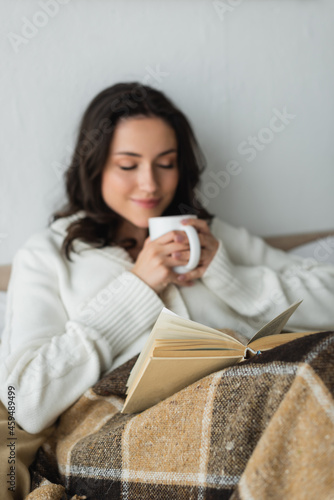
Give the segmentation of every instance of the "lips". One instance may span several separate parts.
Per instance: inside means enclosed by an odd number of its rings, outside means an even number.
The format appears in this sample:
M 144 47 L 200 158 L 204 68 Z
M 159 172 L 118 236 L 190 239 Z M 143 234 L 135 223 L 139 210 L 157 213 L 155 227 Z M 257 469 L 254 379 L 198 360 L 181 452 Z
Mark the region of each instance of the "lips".
M 132 199 L 133 202 L 138 205 L 144 208 L 153 208 L 157 206 L 160 203 L 161 199 Z

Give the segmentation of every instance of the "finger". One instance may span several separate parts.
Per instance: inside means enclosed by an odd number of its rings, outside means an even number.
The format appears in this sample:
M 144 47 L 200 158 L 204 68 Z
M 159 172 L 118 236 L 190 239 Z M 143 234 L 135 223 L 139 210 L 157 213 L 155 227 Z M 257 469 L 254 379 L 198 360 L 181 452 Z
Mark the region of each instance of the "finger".
M 161 255 L 168 256 L 172 256 L 176 257 L 177 256 L 172 254 L 180 254 L 183 258 L 183 254 L 188 252 L 188 256 L 189 255 L 190 249 L 189 243 L 179 244 L 181 243 L 168 243 L 170 244 L 163 245 L 159 248 L 159 252 Z
M 177 281 L 181 283 L 186 282 L 193 281 L 197 279 L 201 278 L 202 275 L 204 271 L 205 270 L 201 267 L 203 266 L 198 266 L 196 269 L 180 275 L 178 276 Z
M 206 221 L 202 219 L 185 219 L 181 221 L 182 225 L 187 225 L 192 226 L 197 229 L 199 233 L 211 234 L 210 229 Z
M 177 261 L 181 263 L 187 265 L 190 259 L 190 252 L 174 252 L 171 256 L 172 258 L 177 259 Z M 201 257 L 197 265 L 197 269 L 199 267 L 203 267 L 204 265 L 206 268 L 211 260 L 211 253 L 207 251 L 202 251 Z
M 163 262 L 166 267 L 172 268 L 176 266 L 185 265 L 188 263 L 189 259 L 178 258 L 170 257 L 169 256 L 164 258 Z M 178 277 L 177 273 L 176 274 Z
M 180 274 L 174 273 L 173 282 L 174 283 L 179 286 L 192 286 L 192 284 L 195 284 L 195 280 L 191 280 L 187 279 L 186 274 Z
M 200 258 L 198 266 L 203 265 L 204 265 L 204 263 L 210 260 L 211 255 L 211 251 L 207 249 L 202 249 Z
M 157 244 L 165 245 L 169 243 L 174 242 L 180 243 L 188 241 L 188 239 L 184 231 L 180 230 L 181 231 L 174 230 L 167 233 L 154 240 Z
M 187 261 L 189 261 L 190 257 L 190 248 L 182 250 L 177 250 L 173 252 L 172 252 L 171 256 L 174 258 L 181 259 Z
M 211 233 L 210 234 L 198 233 L 199 238 L 200 242 L 202 248 L 212 249 L 216 247 L 217 244 L 217 240 L 213 237 Z
M 188 248 L 183 250 L 181 249 L 174 249 L 176 250 L 171 253 L 171 256 L 175 258 L 179 258 L 184 260 L 189 261 L 191 253 L 189 246 Z M 201 247 L 201 253 L 199 263 L 198 265 L 200 265 L 207 261 L 209 261 L 212 253 L 210 249 L 208 249 Z

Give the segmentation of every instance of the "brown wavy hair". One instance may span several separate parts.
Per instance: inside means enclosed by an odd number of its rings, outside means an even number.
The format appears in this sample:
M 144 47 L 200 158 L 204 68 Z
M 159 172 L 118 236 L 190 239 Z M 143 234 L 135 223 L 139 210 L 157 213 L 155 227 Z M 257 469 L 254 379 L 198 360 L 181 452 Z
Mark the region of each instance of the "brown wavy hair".
M 70 252 L 74 251 L 73 240 L 79 239 L 97 248 L 116 244 L 128 248 L 135 247 L 136 240 L 117 241 L 117 232 L 123 218 L 105 204 L 101 194 L 101 176 L 106 163 L 113 134 L 119 120 L 137 116 L 158 117 L 164 120 L 175 131 L 178 148 L 177 154 L 179 173 L 179 182 L 173 200 L 162 215 L 195 214 L 200 218 L 211 220 L 213 216 L 208 213 L 195 196 L 194 190 L 200 179 L 200 175 L 205 167 L 205 160 L 189 122 L 183 113 L 160 91 L 137 82 L 130 83 L 118 83 L 100 92 L 90 103 L 81 120 L 77 141 L 71 162 L 65 174 L 67 202 L 63 208 L 53 214 L 50 222 L 84 211 L 84 216 L 71 223 L 67 229 L 67 235 L 63 243 L 62 250 L 70 261 Z

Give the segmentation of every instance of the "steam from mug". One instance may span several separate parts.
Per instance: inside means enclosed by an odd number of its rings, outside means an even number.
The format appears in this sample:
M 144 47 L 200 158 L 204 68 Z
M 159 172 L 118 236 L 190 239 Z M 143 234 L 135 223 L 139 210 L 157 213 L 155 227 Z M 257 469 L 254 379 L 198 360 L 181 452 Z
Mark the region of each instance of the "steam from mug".
M 184 266 L 177 266 L 172 269 L 179 274 L 183 274 L 196 268 L 199 262 L 201 253 L 201 248 L 198 234 L 195 228 L 191 226 L 185 226 L 181 224 L 181 220 L 192 218 L 196 219 L 198 217 L 194 215 L 179 215 L 181 216 L 176 216 L 154 217 L 149 219 L 149 233 L 152 240 L 156 239 L 163 235 L 173 230 L 184 231 L 187 235 L 190 247 L 190 257 L 188 263 Z

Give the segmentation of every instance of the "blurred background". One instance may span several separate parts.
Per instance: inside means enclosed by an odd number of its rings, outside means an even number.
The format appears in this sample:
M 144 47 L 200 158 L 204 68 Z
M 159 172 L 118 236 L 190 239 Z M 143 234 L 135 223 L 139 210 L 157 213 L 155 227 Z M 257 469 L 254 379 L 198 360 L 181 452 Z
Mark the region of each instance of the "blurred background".
M 1 33 L 0 44 L 0 122 L 0 264 L 11 262 L 15 252 L 31 234 L 46 227 L 51 214 L 63 204 L 63 174 L 69 163 L 82 113 L 92 98 L 104 88 L 120 81 L 136 81 L 153 86 L 165 92 L 189 117 L 207 160 L 207 168 L 197 195 L 208 209 L 235 226 L 244 226 L 254 234 L 269 236 L 334 229 L 334 98 L 334 60 L 332 52 L 334 43 L 334 2 L 330 0 L 68 0 L 2 0 L 0 4 Z

